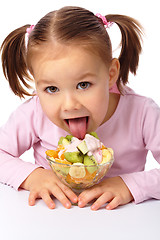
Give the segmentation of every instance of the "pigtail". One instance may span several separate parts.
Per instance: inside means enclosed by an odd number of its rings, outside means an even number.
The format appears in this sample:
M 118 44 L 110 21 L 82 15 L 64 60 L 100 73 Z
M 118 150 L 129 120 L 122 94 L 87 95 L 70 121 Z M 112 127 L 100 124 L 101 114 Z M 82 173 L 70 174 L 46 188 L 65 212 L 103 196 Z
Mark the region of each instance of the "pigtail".
M 22 27 L 15 30 L 8 35 L 3 42 L 0 51 L 1 49 L 2 66 L 5 77 L 8 81 L 12 91 L 13 91 L 15 95 L 19 96 L 20 98 L 24 98 L 24 94 L 25 95 L 31 96 L 31 94 L 26 91 L 25 88 L 29 89 L 32 87 L 26 82 L 31 80 L 30 75 L 29 77 L 28 70 L 26 60 L 26 50 L 25 37 L 26 29 L 31 26 L 30 25 L 26 25 Z
M 142 50 L 141 42 L 142 38 L 142 28 L 138 21 L 132 18 L 127 16 L 117 15 L 107 15 L 106 17 L 107 21 L 113 22 L 117 24 L 120 29 L 122 37 L 121 42 L 121 50 L 119 58 L 120 66 L 120 72 L 119 77 L 117 83 L 119 90 L 122 90 L 121 84 L 122 82 L 124 86 L 128 81 L 129 70 L 132 74 L 136 74 L 137 69 L 139 62 L 139 56 Z

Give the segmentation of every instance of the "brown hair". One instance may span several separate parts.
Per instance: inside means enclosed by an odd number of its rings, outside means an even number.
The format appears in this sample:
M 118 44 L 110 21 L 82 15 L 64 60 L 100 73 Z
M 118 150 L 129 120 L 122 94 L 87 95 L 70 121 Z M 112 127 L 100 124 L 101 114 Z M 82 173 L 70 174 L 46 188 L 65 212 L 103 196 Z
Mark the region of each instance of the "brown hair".
M 29 89 L 31 85 L 27 82 L 31 80 L 28 70 L 34 76 L 31 61 L 31 57 L 34 51 L 37 47 L 52 41 L 57 41 L 64 44 L 79 44 L 79 46 L 85 47 L 101 57 L 106 64 L 111 62 L 112 58 L 112 48 L 110 39 L 101 19 L 97 17 L 91 12 L 83 8 L 77 7 L 64 7 L 59 10 L 51 12 L 45 16 L 35 25 L 34 30 L 30 33 L 27 48 L 25 45 L 25 39 L 26 29 L 31 25 L 26 25 L 10 33 L 3 42 L 1 47 L 2 55 L 2 65 L 4 74 L 10 85 L 13 92 L 20 97 L 24 97 L 24 95 L 31 95 L 25 88 Z M 135 74 L 138 66 L 139 59 L 139 55 L 141 51 L 141 35 L 142 33 L 140 24 L 134 19 L 127 16 L 117 15 L 106 15 L 106 19 L 117 24 L 120 29 L 122 37 L 121 42 L 121 52 L 119 57 L 120 65 L 120 71 L 117 83 L 119 90 L 122 91 L 122 85 L 125 85 L 128 81 L 129 71 Z

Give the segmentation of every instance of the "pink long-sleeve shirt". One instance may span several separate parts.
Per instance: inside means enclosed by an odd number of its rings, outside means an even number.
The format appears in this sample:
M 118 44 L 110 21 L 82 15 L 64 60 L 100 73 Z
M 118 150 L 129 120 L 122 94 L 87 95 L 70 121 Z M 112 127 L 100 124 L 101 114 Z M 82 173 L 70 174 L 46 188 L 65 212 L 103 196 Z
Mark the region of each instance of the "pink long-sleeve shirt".
M 130 190 L 136 203 L 152 198 L 160 199 L 160 169 L 155 169 L 148 171 L 144 171 L 147 153 L 150 149 L 156 160 L 160 163 L 160 109 L 151 99 L 135 94 L 131 89 L 126 88 L 124 95 L 120 96 L 119 103 L 115 112 L 110 119 L 97 129 L 97 134 L 105 146 L 113 148 L 115 157 L 115 162 L 106 177 L 120 176 L 124 181 Z M 43 112 L 38 97 L 34 96 L 29 100 L 22 104 L 10 117 L 7 123 L 0 128 L 0 182 L 7 184 L 17 189 L 30 173 L 35 169 L 40 166 L 47 169 L 51 169 L 45 157 L 45 151 L 48 149 L 56 149 L 59 138 L 68 134 L 68 133 L 58 127 L 49 120 Z M 25 162 L 19 158 L 25 151 L 31 148 L 32 146 L 34 150 L 35 163 Z

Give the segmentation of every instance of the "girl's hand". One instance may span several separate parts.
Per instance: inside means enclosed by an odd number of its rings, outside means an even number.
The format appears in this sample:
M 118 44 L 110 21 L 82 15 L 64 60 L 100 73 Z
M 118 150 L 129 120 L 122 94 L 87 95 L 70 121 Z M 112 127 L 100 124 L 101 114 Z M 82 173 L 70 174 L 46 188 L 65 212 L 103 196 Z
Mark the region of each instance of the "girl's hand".
M 86 190 L 81 193 L 78 198 L 78 205 L 79 207 L 83 207 L 92 200 L 97 199 L 93 204 L 91 207 L 92 210 L 97 210 L 103 205 L 108 202 L 110 203 L 106 206 L 106 209 L 110 210 L 116 208 L 117 206 L 126 204 L 132 201 L 133 200 L 133 196 L 124 182 L 121 178 L 122 177 L 112 177 L 114 178 L 109 178 L 104 180 L 98 184 L 89 189 Z
M 52 170 L 49 170 L 41 168 L 37 168 L 37 169 L 33 171 L 21 185 L 20 187 L 22 188 L 30 191 L 30 193 L 28 201 L 30 206 L 36 205 L 35 204 L 36 199 L 41 198 L 43 199 L 47 206 L 51 209 L 55 208 L 55 204 L 51 197 L 52 194 L 55 198 L 56 198 L 62 203 L 65 208 L 70 208 L 71 206 L 71 202 L 76 203 L 77 203 L 77 197 L 75 193 L 68 187 L 63 184 L 53 172 Z

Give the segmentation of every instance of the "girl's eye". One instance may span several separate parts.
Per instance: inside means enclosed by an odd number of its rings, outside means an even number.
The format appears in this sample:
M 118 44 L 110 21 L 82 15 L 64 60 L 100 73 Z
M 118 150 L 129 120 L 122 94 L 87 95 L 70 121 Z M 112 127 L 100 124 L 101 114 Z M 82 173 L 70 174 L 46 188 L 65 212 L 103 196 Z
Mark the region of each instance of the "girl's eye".
M 48 87 L 44 90 L 48 93 L 55 93 L 59 91 L 57 87 L 53 86 L 49 86 L 51 87 Z
M 83 89 L 81 90 L 89 88 L 91 84 L 88 82 L 80 82 L 77 86 L 78 89 Z

